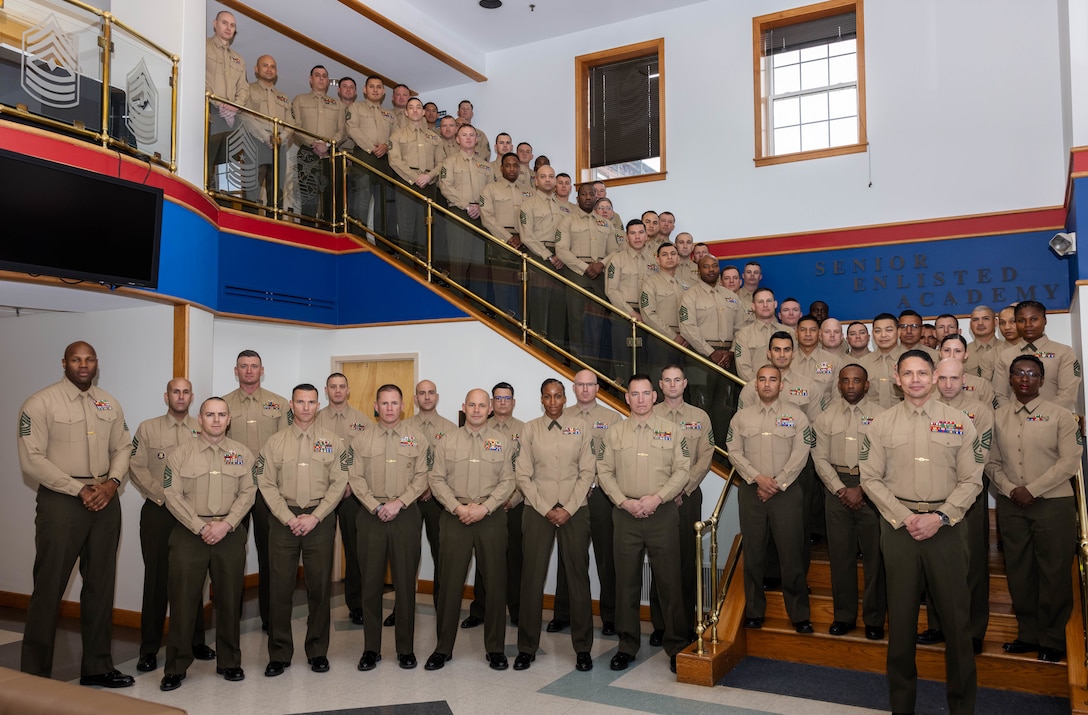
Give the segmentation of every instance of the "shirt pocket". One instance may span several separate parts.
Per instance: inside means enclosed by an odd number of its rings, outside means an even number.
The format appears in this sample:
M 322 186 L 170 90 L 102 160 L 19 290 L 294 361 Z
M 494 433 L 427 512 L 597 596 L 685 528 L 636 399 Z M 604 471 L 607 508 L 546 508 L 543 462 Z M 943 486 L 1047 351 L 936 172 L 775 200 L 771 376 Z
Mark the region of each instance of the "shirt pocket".
M 82 442 L 86 437 L 87 428 L 82 411 L 76 412 L 72 411 L 53 414 L 49 437 L 66 443 L 75 443 Z
M 232 465 L 224 465 L 222 471 L 223 483 L 226 491 L 232 491 L 236 494 L 240 492 L 245 483 L 242 479 L 252 478 L 250 466 L 244 465 L 230 464 Z

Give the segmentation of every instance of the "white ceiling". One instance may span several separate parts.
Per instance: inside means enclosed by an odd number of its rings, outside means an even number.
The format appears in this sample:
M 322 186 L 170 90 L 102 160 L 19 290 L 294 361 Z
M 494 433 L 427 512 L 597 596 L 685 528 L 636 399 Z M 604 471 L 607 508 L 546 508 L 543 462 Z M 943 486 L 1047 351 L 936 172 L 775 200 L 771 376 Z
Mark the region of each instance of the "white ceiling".
M 62 287 L 0 280 L 0 318 L 16 319 L 21 315 L 27 315 L 51 312 L 94 312 L 147 306 L 147 301 L 137 298 L 99 291 L 89 290 L 78 290 Z
M 484 10 L 476 0 L 359 0 L 363 4 L 486 77 L 486 53 L 705 1 L 701 0 L 581 0 L 506 0 L 498 10 Z M 338 0 L 240 0 L 243 4 L 282 23 L 386 77 L 408 85 L 418 94 L 475 81 L 368 19 Z M 280 75 L 278 86 L 289 96 L 309 91 L 307 80 L 309 69 L 315 64 L 325 64 L 334 79 L 349 74 L 362 83 L 357 71 L 333 62 L 313 50 L 284 37 L 245 16 L 244 12 L 234 10 L 239 31 L 234 46 L 248 64 L 251 82 L 256 57 L 270 53 L 276 58 Z M 208 0 L 209 35 L 212 20 L 226 5 Z M 320 12 L 314 12 L 314 5 L 322 6 Z

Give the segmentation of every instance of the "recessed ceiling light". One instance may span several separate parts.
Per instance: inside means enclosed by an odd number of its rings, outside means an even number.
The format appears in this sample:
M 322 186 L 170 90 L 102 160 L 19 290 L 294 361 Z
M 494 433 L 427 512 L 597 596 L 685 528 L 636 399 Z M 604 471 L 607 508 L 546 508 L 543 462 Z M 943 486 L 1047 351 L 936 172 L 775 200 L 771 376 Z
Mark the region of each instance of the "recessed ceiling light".
M 479 0 L 479 4 L 482 8 L 489 9 L 496 9 L 502 6 L 501 0 Z

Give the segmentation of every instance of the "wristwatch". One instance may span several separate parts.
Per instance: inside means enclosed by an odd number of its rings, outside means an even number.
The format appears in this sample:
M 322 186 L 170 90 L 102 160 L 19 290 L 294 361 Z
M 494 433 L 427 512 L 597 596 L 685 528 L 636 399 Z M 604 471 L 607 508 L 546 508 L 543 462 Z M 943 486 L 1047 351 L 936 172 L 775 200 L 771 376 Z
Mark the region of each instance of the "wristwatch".
M 942 526 L 950 526 L 950 518 L 942 512 L 938 511 L 934 512 L 940 519 Z
M 115 483 L 118 487 L 121 485 L 121 481 L 118 478 L 114 477 L 110 477 L 108 481 L 111 481 Z

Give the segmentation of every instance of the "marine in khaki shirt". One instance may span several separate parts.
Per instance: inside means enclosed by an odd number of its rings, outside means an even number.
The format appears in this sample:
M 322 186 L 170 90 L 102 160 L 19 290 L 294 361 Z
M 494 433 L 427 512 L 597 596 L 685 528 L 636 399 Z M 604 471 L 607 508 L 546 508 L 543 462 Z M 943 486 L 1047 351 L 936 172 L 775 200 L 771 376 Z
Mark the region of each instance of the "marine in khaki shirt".
M 566 397 L 563 385 L 557 379 L 548 379 L 541 385 L 541 402 L 546 414 L 525 424 L 521 437 L 521 446 L 515 472 L 519 491 L 524 495 L 526 505 L 523 517 L 523 549 L 524 565 L 520 586 L 520 614 L 518 632 L 518 655 L 514 669 L 528 669 L 539 646 L 542 621 L 543 591 L 554 544 L 558 541 L 560 551 L 569 555 L 562 565 L 568 584 L 572 584 L 574 607 L 570 609 L 571 639 L 577 657 L 576 668 L 581 671 L 592 669 L 591 649 L 593 641 L 592 602 L 587 564 L 590 539 L 590 517 L 586 499 L 595 474 L 595 460 L 588 427 L 582 420 L 563 416 Z
M 285 398 L 258 385 L 252 392 L 246 392 L 247 383 L 242 383 L 239 388 L 227 394 L 224 398 L 231 410 L 231 423 L 228 434 L 231 438 L 246 445 L 253 452 L 257 453 L 266 440 L 288 424 L 288 404 Z M 241 368 L 235 367 L 236 373 Z
M 686 644 L 689 615 L 683 613 L 680 569 L 679 510 L 675 500 L 689 482 L 692 446 L 676 425 L 652 412 L 657 393 L 647 375 L 634 375 L 630 380 L 626 397 L 632 416 L 607 430 L 598 455 L 597 472 L 600 486 L 616 506 L 614 513 L 616 585 L 616 629 L 620 639 L 618 651 L 609 664 L 612 670 L 623 670 L 635 658 L 641 642 L 637 592 L 641 591 L 643 553 L 647 554 L 656 577 L 664 625 L 662 643 L 674 668 L 676 655 Z
M 242 57 L 230 47 L 236 33 L 236 23 L 233 14 L 222 10 L 217 15 L 213 23 L 213 35 L 206 40 L 205 74 L 206 90 L 218 97 L 243 105 L 247 105 L 250 97 L 250 87 L 246 80 L 246 64 Z M 224 107 L 230 114 L 231 122 L 236 111 L 233 107 Z
M 816 439 L 808 419 L 793 406 L 778 399 L 783 387 L 779 367 L 764 365 L 757 370 L 756 379 L 749 383 L 758 395 L 758 400 L 750 406 L 742 408 L 732 418 L 726 437 L 726 449 L 737 472 L 748 485 L 739 491 L 740 527 L 747 547 L 744 572 L 745 628 L 761 628 L 767 606 L 763 586 L 766 569 L 766 555 L 769 538 L 773 535 L 781 565 L 782 588 L 789 618 L 799 633 L 812 633 L 804 560 L 806 534 L 805 513 L 808 508 L 803 485 L 797 483 Z
M 389 164 L 399 177 L 407 183 L 421 188 L 434 183 L 437 179 L 437 168 L 444 156 L 440 145 L 442 140 L 421 120 L 416 122 L 409 121 L 402 127 L 394 130 L 389 138 L 390 149 L 389 154 Z
M 291 626 L 293 600 L 300 555 L 304 570 L 311 575 L 306 584 L 309 607 L 306 634 L 306 655 L 319 672 L 327 655 L 330 630 L 330 589 L 336 521 L 334 512 L 344 493 L 348 478 L 348 460 L 336 433 L 315 425 L 319 404 L 318 389 L 310 384 L 300 384 L 293 389 L 291 404 L 293 423 L 268 439 L 262 448 L 254 471 L 260 492 L 272 515 L 279 523 L 270 523 L 268 534 L 271 578 L 267 677 L 278 676 L 290 664 L 294 650 Z
M 976 375 L 988 382 L 992 382 L 996 358 L 999 352 L 1007 346 L 996 334 L 997 320 L 994 312 L 989 306 L 981 305 L 974 308 L 970 315 L 969 328 L 974 339 L 968 344 L 968 356 L 964 371 L 969 375 Z
M 199 432 L 198 421 L 186 412 L 181 418 L 172 410 L 167 414 L 145 421 L 138 426 L 132 441 L 130 468 L 133 484 L 144 498 L 159 506 L 164 505 L 163 476 L 167 459 L 176 448 L 197 436 Z M 188 381 L 180 378 L 168 383 L 166 396 L 169 401 L 175 383 L 188 385 Z
M 627 240 L 626 247 L 605 257 L 605 292 L 613 306 L 621 313 L 640 319 L 640 301 L 643 282 L 651 275 L 655 274 L 658 268 L 656 260 L 645 248 L 645 227 L 637 223 L 632 223 L 627 229 Z M 625 333 L 630 331 L 626 325 L 621 325 Z
M 821 398 L 825 403 L 832 398 L 838 368 L 845 364 L 841 359 L 841 355 L 833 355 L 822 348 L 819 343 L 820 323 L 814 318 L 807 316 L 800 319 L 796 327 L 797 343 L 791 369 L 810 377 L 821 392 Z
M 309 147 L 319 156 L 323 156 L 328 149 L 327 142 L 340 142 L 347 136 L 345 118 L 345 114 L 337 98 L 331 97 L 319 89 L 314 89 L 310 92 L 295 96 L 292 101 L 292 110 L 296 123 L 308 133 L 299 136 L 299 141 L 305 146 Z M 326 74 L 325 81 L 326 90 L 328 81 Z M 355 101 L 353 108 L 361 104 Z M 325 151 L 318 151 L 323 146 Z
M 257 80 L 249 85 L 250 89 L 248 104 L 250 108 L 266 116 L 280 120 L 289 125 L 296 124 L 290 98 L 274 86 L 278 76 L 275 59 L 268 55 L 264 55 L 258 58 L 255 70 Z M 256 123 L 261 138 L 270 143 L 272 139 L 272 124 L 259 119 Z M 291 130 L 281 125 L 279 139 L 281 144 L 285 144 L 291 136 Z
M 508 154 L 500 162 L 500 175 L 482 189 L 481 220 L 484 227 L 495 237 L 516 247 L 521 247 L 520 230 L 521 207 L 523 202 L 533 197 L 535 192 L 527 186 L 510 179 L 511 175 L 517 178 L 519 167 L 516 156 Z
M 440 669 L 451 655 L 457 633 L 462 590 L 471 556 L 476 550 L 487 595 L 485 610 L 485 649 L 493 669 L 506 669 L 507 663 L 502 651 L 505 627 L 507 528 L 504 505 L 513 493 L 516 445 L 500 432 L 486 425 L 491 402 L 485 390 L 474 389 L 467 394 L 462 407 L 467 423 L 435 445 L 433 468 L 428 479 L 433 495 L 443 507 L 438 569 L 442 585 L 438 597 L 438 640 L 435 652 L 428 658 L 427 669 Z
M 560 220 L 556 228 L 555 249 L 557 257 L 576 275 L 594 279 L 604 270 L 603 259 L 612 249 L 614 242 L 614 230 L 609 222 L 593 213 L 593 185 L 587 184 L 578 189 L 579 210 L 574 210 Z
M 658 270 L 645 278 L 641 285 L 641 292 L 639 300 L 640 314 L 645 323 L 680 345 L 688 344 L 681 335 L 679 327 L 679 318 L 680 304 L 686 290 L 675 275 L 678 257 L 675 247 L 662 245 L 656 254 Z
M 1065 628 L 1073 607 L 1072 590 L 1067 586 L 1076 543 L 1076 507 L 1072 483 L 1083 452 L 1083 437 L 1071 411 L 1039 395 L 1048 377 L 1043 360 L 1030 355 L 1017 357 L 1010 366 L 1009 383 L 1014 398 L 997 410 L 994 445 L 988 466 L 997 495 L 998 525 L 1004 545 L 1009 587 L 1018 626 L 1016 640 L 1003 645 L 1006 652 L 1016 654 L 1038 651 L 1038 660 L 1057 663 L 1064 657 L 1066 645 Z
M 680 334 L 686 342 L 696 352 L 724 367 L 732 367 L 735 354 L 733 350 L 735 333 L 739 311 L 739 302 L 735 293 L 717 284 L 717 260 L 710 255 L 699 260 L 700 281 L 685 292 L 681 298 L 678 317 Z
M 990 382 L 969 371 L 967 359 L 969 355 L 966 350 L 966 342 L 960 334 L 946 336 L 939 345 L 938 352 L 941 360 L 952 358 L 963 364 L 962 391 L 968 396 L 987 406 L 991 409 L 996 409 L 995 393 Z
M 449 206 L 467 211 L 472 219 L 479 219 L 479 207 L 483 190 L 492 180 L 491 166 L 473 153 L 471 145 L 466 148 L 459 139 L 460 151 L 443 159 L 439 169 L 439 187 Z M 467 129 L 462 128 L 458 130 L 459 138 L 473 127 Z M 477 210 L 474 216 L 472 208 Z
M 1008 382 L 1009 366 L 1017 355 L 1032 354 L 1041 359 L 1046 368 L 1046 379 L 1040 387 L 1040 395 L 1044 398 L 1063 406 L 1075 413 L 1077 409 L 1077 396 L 1082 378 L 1081 363 L 1071 348 L 1052 340 L 1045 335 L 1047 321 L 1045 307 L 1035 301 L 1023 301 L 1014 308 L 1017 328 L 1022 340 L 1021 345 L 1008 347 L 999 353 L 995 362 L 993 384 L 998 406 L 1011 402 L 1012 392 Z
M 890 313 L 882 313 L 874 318 L 872 325 L 873 342 L 876 348 L 856 361 L 866 369 L 869 377 L 870 387 L 868 398 L 887 410 L 902 400 L 902 393 L 895 383 L 896 364 L 903 351 L 898 342 L 898 319 Z
M 561 219 L 572 212 L 569 203 L 561 201 L 554 195 L 555 171 L 551 166 L 542 166 L 537 173 L 537 187 L 534 195 L 524 200 L 521 205 L 519 213 L 520 230 L 519 235 L 523 244 L 539 259 L 550 262 L 553 268 L 558 269 L 564 266 L 555 253 L 556 230 Z
M 861 608 L 867 640 L 883 639 L 887 605 L 883 562 L 880 547 L 880 517 L 872 503 L 867 501 L 860 486 L 859 453 L 861 442 L 874 417 L 884 410 L 866 399 L 868 380 L 863 368 L 851 364 L 838 370 L 837 391 L 841 398 L 836 398 L 813 423 L 817 441 L 812 451 L 814 467 L 825 489 L 824 498 L 834 609 L 834 620 L 828 632 L 835 636 L 844 635 L 857 627 L 858 603 L 857 552 L 861 550 L 864 570 L 864 588 Z
M 132 441 L 119 402 L 93 383 L 99 366 L 94 348 L 82 340 L 68 345 L 63 356 L 64 378 L 29 397 L 20 410 L 17 444 L 21 472 L 37 485 L 34 537 L 36 552 L 33 576 L 34 588 L 30 598 L 19 666 L 23 672 L 48 677 L 52 674 L 54 644 L 61 597 L 78 554 L 85 583 L 79 599 L 84 618 L 81 684 L 114 687 L 132 686 L 133 678 L 115 671 L 110 651 L 111 623 L 118 542 L 121 528 L 121 508 L 116 493 L 129 468 Z
M 427 490 L 427 471 L 431 462 L 430 442 L 421 430 L 402 422 L 403 398 L 400 389 L 393 385 L 384 385 L 376 392 L 375 409 L 379 416 L 378 424 L 355 437 L 351 444 L 348 461 L 353 493 L 362 506 L 357 519 L 359 545 L 362 551 L 363 584 L 362 603 L 365 649 L 359 664 L 359 670 L 369 670 L 375 667 L 381 652 L 382 610 L 386 562 L 391 563 L 396 599 L 396 648 L 401 667 L 415 666 L 414 646 L 416 577 L 420 559 L 422 518 L 416 501 Z
M 781 331 L 786 331 L 792 334 L 793 330 L 775 320 L 774 316 L 777 305 L 773 292 L 766 288 L 757 288 L 753 300 L 754 319 L 750 323 L 736 330 L 733 341 L 735 372 L 742 379 L 749 381 L 753 379 L 757 368 L 764 363 L 764 357 L 772 334 Z
M 168 459 L 163 482 L 167 507 L 179 522 L 170 537 L 170 570 L 177 577 L 170 580 L 169 595 L 171 619 L 163 678 L 160 687 L 164 692 L 179 687 L 193 658 L 191 639 L 205 576 L 210 573 L 216 602 L 217 664 L 226 679 L 236 682 L 243 679 L 239 634 L 242 585 L 245 567 L 246 530 L 237 528 L 253 505 L 257 487 L 253 454 L 246 446 L 225 436 L 230 417 L 228 404 L 222 398 L 208 398 L 199 408 L 200 436 L 180 446 Z
M 677 266 L 677 277 L 686 291 L 700 281 L 697 261 L 693 259 L 692 254 L 694 247 L 694 239 L 691 233 L 683 232 L 676 236 L 674 243 L 679 255 L 679 260 Z
M 381 157 L 390 150 L 392 133 L 398 127 L 393 112 L 382 107 L 379 102 L 371 99 L 370 85 L 373 80 L 367 79 L 367 93 L 363 101 L 355 101 L 347 115 L 343 127 L 347 137 L 351 138 L 359 151 Z

